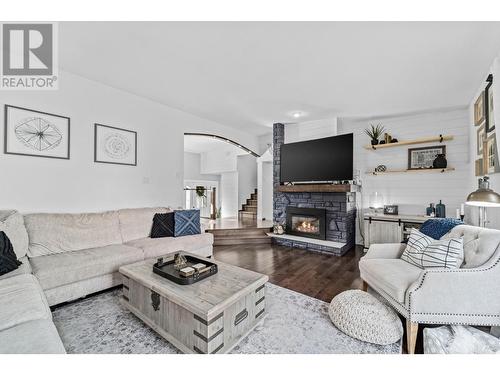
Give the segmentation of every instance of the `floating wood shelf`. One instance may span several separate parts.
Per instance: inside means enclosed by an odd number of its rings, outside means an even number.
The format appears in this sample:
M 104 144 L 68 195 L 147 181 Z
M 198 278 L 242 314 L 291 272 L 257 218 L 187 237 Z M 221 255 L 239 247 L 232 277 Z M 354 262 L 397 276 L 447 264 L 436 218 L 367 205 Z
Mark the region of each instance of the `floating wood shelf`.
M 401 141 L 393 143 L 373 145 L 365 145 L 364 148 L 368 150 L 373 150 L 382 149 L 401 146 L 419 144 L 427 143 L 442 142 L 452 140 L 455 138 L 451 135 L 438 135 L 440 136 L 422 138 L 411 140 Z
M 359 185 L 345 184 L 299 184 L 297 185 L 281 185 L 278 187 L 278 191 L 283 192 L 311 192 L 316 193 L 338 192 L 342 193 L 349 192 L 355 192 L 359 191 Z
M 370 171 L 366 172 L 366 174 L 373 175 L 384 175 L 388 174 L 405 173 L 443 173 L 453 171 L 456 169 L 454 168 L 443 168 L 445 169 L 437 168 L 430 168 L 426 169 L 414 169 L 392 170 L 387 170 L 384 172 L 380 172 Z

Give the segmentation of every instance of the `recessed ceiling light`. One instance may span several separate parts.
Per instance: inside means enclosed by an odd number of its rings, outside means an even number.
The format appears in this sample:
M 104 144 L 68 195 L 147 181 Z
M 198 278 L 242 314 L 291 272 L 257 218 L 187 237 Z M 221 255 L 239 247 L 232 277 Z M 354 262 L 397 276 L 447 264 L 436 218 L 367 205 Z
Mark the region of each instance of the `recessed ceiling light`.
M 297 118 L 301 117 L 302 113 L 301 115 L 301 112 L 295 112 L 291 115 L 295 118 Z

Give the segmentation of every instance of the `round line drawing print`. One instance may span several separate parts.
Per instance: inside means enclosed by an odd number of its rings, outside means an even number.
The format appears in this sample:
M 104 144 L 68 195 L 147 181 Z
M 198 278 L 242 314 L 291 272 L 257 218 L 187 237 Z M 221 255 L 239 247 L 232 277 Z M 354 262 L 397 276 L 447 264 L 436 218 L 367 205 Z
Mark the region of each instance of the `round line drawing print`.
M 110 158 L 117 159 L 124 159 L 129 155 L 131 148 L 130 142 L 126 138 L 121 135 L 117 133 L 111 133 L 104 138 L 103 143 L 103 150 Z
M 18 140 L 27 147 L 39 151 L 47 151 L 55 148 L 62 142 L 62 135 L 58 128 L 53 124 L 42 118 L 38 117 L 23 119 L 15 128 L 15 133 Z

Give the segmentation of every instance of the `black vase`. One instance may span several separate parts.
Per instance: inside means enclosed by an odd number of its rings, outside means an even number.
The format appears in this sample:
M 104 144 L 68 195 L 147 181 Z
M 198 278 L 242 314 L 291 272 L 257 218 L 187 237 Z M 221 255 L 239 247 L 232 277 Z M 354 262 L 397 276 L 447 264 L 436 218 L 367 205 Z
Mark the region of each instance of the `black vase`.
M 371 141 L 371 145 L 378 145 L 379 143 L 378 139 L 372 139 Z
M 433 163 L 433 168 L 435 168 L 442 169 L 447 168 L 447 159 L 446 159 L 444 154 L 438 154 L 434 160 Z

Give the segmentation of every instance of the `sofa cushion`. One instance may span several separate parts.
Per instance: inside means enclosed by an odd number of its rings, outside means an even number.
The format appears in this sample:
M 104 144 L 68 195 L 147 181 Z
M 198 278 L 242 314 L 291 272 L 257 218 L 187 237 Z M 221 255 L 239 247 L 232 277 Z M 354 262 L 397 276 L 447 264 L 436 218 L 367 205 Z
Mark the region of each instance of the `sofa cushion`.
M 118 215 L 118 211 L 111 211 L 99 213 L 65 214 L 46 214 L 42 213 L 25 215 L 24 219 L 26 228 L 29 236 L 29 257 L 31 258 L 46 255 L 75 251 L 85 249 L 101 247 L 109 245 L 122 243 Z
M 178 210 L 174 212 L 174 236 L 176 237 L 192 235 L 201 234 L 200 217 L 200 210 L 196 209 L 191 210 Z
M 175 226 L 174 223 L 174 212 L 167 213 L 155 213 L 153 220 L 153 224 L 150 237 L 153 238 L 170 237 L 174 237 L 174 230 Z
M 6 274 L 15 270 L 23 263 L 17 260 L 17 257 L 13 249 L 12 244 L 10 240 L 4 231 L 0 231 L 0 276 Z
M 0 331 L 28 321 L 40 319 L 51 319 L 51 313 L 43 291 L 37 279 L 32 275 L 28 274 L 24 274 L 0 280 Z
M 0 275 L 0 280 L 24 274 L 31 274 L 32 272 L 31 266 L 28 257 L 24 257 L 19 259 L 19 260 L 22 264 L 15 270 L 1 276 Z
M 370 286 L 383 291 L 400 303 L 404 304 L 406 291 L 419 277 L 423 270 L 408 263 L 400 259 L 369 259 L 363 260 L 363 257 L 359 263 L 361 278 L 367 282 Z
M 129 246 L 121 245 L 109 245 L 109 246 L 62 253 L 49 256 L 37 257 L 31 259 L 31 263 L 33 272 L 38 278 L 43 289 L 46 290 L 99 276 L 117 272 L 120 266 L 139 261 L 144 259 L 143 252 L 141 249 Z
M 145 238 L 128 242 L 127 245 L 138 247 L 143 250 L 145 259 L 164 256 L 175 252 L 182 251 L 190 252 L 196 254 L 199 249 L 211 247 L 213 243 L 213 235 L 209 233 L 204 233 L 196 235 L 177 237 L 149 238 Z
M 48 319 L 40 319 L 27 322 L 2 331 L 0 331 L 0 354 L 66 354 L 65 350 L 54 323 Z
M 170 212 L 169 208 L 161 207 L 154 207 L 150 208 L 142 208 L 122 209 L 118 211 L 121 235 L 124 243 L 134 240 L 144 238 L 150 236 L 153 222 L 153 218 L 156 213 L 163 213 Z
M 22 215 L 18 212 L 14 210 L 5 210 L 0 212 L 0 230 L 6 233 L 10 240 L 12 244 L 14 251 L 19 259 L 26 256 L 28 249 L 28 245 L 29 241 L 28 236 L 24 223 L 24 219 Z
M 449 233 L 442 237 L 442 239 L 455 238 L 463 237 L 464 251 L 464 257 L 465 263 L 461 268 L 475 268 L 480 266 L 487 262 L 493 255 L 500 245 L 500 230 L 484 228 L 467 225 L 461 225 L 452 229 Z

